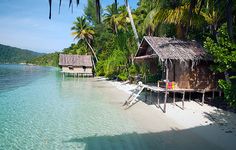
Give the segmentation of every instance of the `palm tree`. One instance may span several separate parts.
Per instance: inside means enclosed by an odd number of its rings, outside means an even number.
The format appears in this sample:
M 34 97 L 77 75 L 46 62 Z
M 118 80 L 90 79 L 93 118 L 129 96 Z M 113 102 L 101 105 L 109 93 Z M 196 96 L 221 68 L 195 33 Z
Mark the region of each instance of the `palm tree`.
M 137 32 L 133 19 L 130 7 L 128 1 L 129 0 L 124 0 L 126 5 L 127 11 L 129 15 L 130 21 L 132 27 L 133 33 L 134 31 L 134 36 L 137 42 L 138 47 L 139 45 L 139 40 Z M 101 11 L 100 0 L 95 0 L 96 10 L 96 12 L 98 19 L 99 24 L 101 21 Z M 48 0 L 49 2 L 49 19 L 51 19 L 52 2 L 52 0 Z M 69 7 L 72 7 L 73 9 L 73 3 L 72 1 L 74 0 L 69 0 Z M 118 6 L 117 0 L 114 0 L 115 4 L 116 10 L 118 13 L 117 8 L 117 4 Z M 59 8 L 60 8 L 62 0 L 59 0 Z M 76 4 L 79 5 L 80 0 L 76 0 Z
M 112 4 L 112 5 L 107 6 L 105 10 L 106 10 L 106 13 L 104 14 L 104 18 L 103 22 L 107 25 L 112 29 L 113 33 L 116 33 L 116 35 L 118 31 L 117 30 L 116 18 L 118 17 L 117 13 L 118 13 L 117 9 L 115 5 L 116 4 Z
M 175 24 L 176 26 L 176 34 L 178 38 L 182 39 L 186 38 L 187 32 L 189 27 L 195 27 L 200 28 L 201 26 L 204 22 L 204 18 L 200 15 L 197 12 L 195 8 L 195 3 L 194 5 L 187 1 L 188 2 L 183 2 L 167 3 L 160 0 L 156 7 L 151 11 L 148 14 L 145 20 L 144 21 L 145 28 L 149 27 L 150 23 L 154 27 L 160 24 L 166 23 L 169 24 Z M 191 9 L 191 14 L 190 12 Z
M 101 9 L 100 0 L 95 0 L 96 9 L 96 13 L 98 18 L 98 22 L 102 21 L 101 20 Z M 49 19 L 51 19 L 51 15 L 52 5 L 52 1 L 54 0 L 48 0 L 49 4 Z M 73 0 L 69 0 L 69 8 L 70 6 L 73 10 Z M 117 10 L 117 4 L 118 6 L 117 0 L 114 0 L 114 1 L 116 8 L 116 12 Z M 62 0 L 59 0 L 59 11 L 61 6 Z M 78 6 L 80 1 L 81 0 L 76 0 L 76 5 Z
M 140 44 L 139 42 L 139 38 L 138 35 L 134 22 L 131 11 L 128 0 L 125 0 L 125 3 L 126 7 L 130 20 L 131 25 L 134 35 L 134 37 L 136 41 L 138 48 Z
M 95 52 L 90 43 L 92 41 L 93 37 L 93 36 L 95 33 L 93 29 L 91 28 L 86 20 L 86 18 L 82 17 L 77 17 L 75 22 L 73 24 L 75 25 L 70 29 L 73 31 L 72 34 L 73 35 L 76 37 L 74 38 L 80 40 L 80 39 L 85 41 L 91 50 L 96 60 L 97 63 L 98 61 L 98 59 Z

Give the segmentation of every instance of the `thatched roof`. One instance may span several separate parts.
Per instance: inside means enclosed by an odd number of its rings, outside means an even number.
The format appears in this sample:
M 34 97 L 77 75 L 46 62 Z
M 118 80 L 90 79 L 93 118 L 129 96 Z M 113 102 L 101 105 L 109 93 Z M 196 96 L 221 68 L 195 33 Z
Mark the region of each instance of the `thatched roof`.
M 92 64 L 92 60 L 91 55 L 74 55 L 60 54 L 59 59 L 59 65 L 62 66 L 83 66 L 90 67 L 94 66 Z
M 204 49 L 201 45 L 194 41 L 185 41 L 174 39 L 175 38 L 157 37 L 145 36 L 143 39 L 138 51 L 135 59 L 149 58 L 153 58 L 155 54 L 162 61 L 169 59 L 170 60 L 178 60 L 182 61 L 195 60 L 207 59 L 208 55 Z M 148 47 L 151 47 L 152 51 L 148 50 Z

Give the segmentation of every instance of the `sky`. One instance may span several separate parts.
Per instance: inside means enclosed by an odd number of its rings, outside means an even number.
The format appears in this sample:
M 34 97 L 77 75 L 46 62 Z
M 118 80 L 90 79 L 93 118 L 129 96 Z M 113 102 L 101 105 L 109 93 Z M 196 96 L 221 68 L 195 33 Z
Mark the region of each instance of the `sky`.
M 49 13 L 49 7 L 48 0 L 0 0 L 0 44 L 3 44 L 20 48 L 32 50 L 37 52 L 46 53 L 52 53 L 50 52 L 60 51 L 65 48 L 76 42 L 71 34 L 71 28 L 76 17 L 83 15 L 83 9 L 87 4 L 87 0 L 80 0 L 80 3 L 78 7 L 74 7 L 73 13 L 71 13 L 71 9 L 68 8 L 69 0 L 62 0 L 61 13 L 58 13 L 58 8 L 59 0 L 53 0 L 52 9 L 52 19 L 50 20 L 48 19 Z M 102 7 L 104 7 L 114 2 L 114 0 L 101 0 Z M 129 0 L 131 8 L 135 8 L 138 0 Z M 124 4 L 124 0 L 118 0 L 119 4 Z

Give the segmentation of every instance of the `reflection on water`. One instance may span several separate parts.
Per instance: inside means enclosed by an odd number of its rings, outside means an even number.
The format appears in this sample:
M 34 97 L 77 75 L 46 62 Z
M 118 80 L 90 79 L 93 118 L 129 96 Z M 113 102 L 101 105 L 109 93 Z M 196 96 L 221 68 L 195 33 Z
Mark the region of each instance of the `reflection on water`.
M 109 100 L 115 96 L 108 92 L 109 87 L 105 86 L 103 82 L 98 82 L 92 78 L 73 78 L 73 77 L 62 79 L 60 72 L 55 69 L 42 67 L 18 65 L 0 65 L 1 78 L 0 103 L 0 149 L 78 149 L 84 149 L 83 143 L 64 142 L 74 138 L 84 138 L 94 136 L 113 135 L 117 135 L 125 133 L 132 133 L 135 129 L 135 125 L 125 117 L 119 108 L 115 107 L 108 103 Z M 109 141 L 109 140 L 104 143 L 109 147 L 115 141 Z
M 8 91 L 25 85 L 28 84 L 34 80 L 41 77 L 45 76 L 48 72 L 49 71 L 53 69 L 54 68 L 46 67 L 35 66 L 23 65 L 9 65 L 11 64 L 5 65 L 1 65 L 0 63 L 0 93 L 4 91 Z

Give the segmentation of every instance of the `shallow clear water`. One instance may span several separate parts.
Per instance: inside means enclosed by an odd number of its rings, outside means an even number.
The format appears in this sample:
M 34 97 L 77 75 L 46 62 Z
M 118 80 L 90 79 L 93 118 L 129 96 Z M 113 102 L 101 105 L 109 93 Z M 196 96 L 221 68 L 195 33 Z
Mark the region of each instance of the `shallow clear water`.
M 121 110 L 108 102 L 108 99 L 112 98 L 112 94 L 104 94 L 107 88 L 101 83 L 97 82 L 93 79 L 84 79 L 66 78 L 63 80 L 58 70 L 54 68 L 19 65 L 0 65 L 0 149 L 86 149 L 134 149 L 131 142 L 139 142 L 130 140 L 126 137 L 116 139 L 111 137 L 128 133 L 132 133 L 135 129 L 134 123 L 123 116 Z M 124 144 L 129 147 L 123 147 Z

